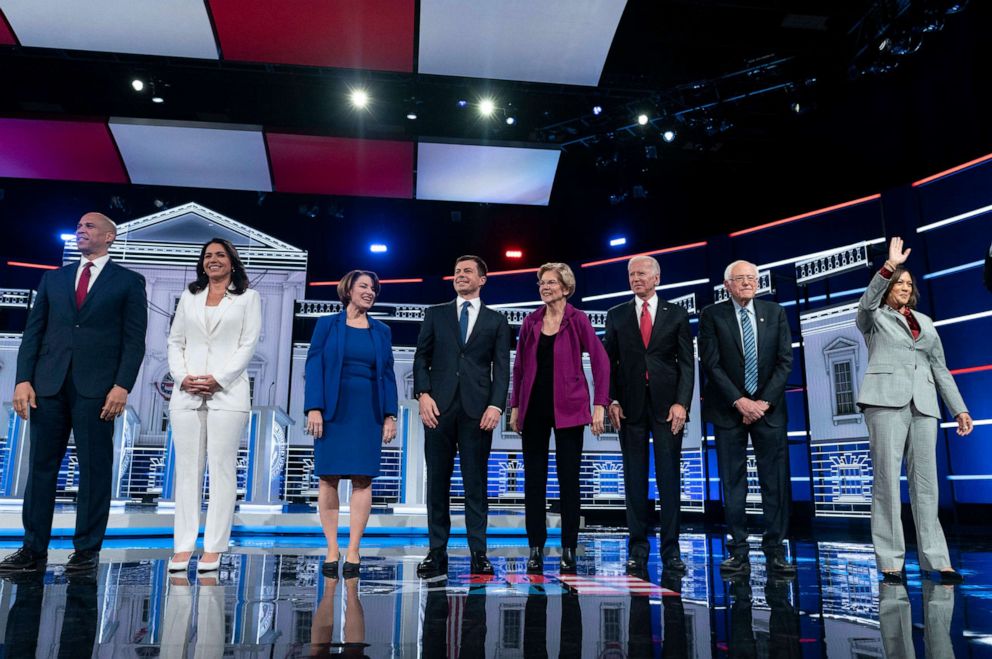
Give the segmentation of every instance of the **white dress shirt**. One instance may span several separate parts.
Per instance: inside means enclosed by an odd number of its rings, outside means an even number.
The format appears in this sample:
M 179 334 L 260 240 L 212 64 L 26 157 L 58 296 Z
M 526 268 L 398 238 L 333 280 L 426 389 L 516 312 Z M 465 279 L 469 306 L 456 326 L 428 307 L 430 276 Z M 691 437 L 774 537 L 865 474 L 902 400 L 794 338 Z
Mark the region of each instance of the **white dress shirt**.
M 460 296 L 456 298 L 456 320 L 460 321 L 463 305 L 466 301 L 470 303 L 468 311 L 468 326 L 465 340 L 467 341 L 471 335 L 479 314 L 481 307 L 481 298 L 477 297 L 472 299 L 467 299 Z
M 656 317 L 659 297 L 656 294 L 646 301 L 638 296 L 635 296 L 635 318 L 639 326 L 644 303 L 648 305 L 648 312 L 651 319 L 652 328 Z
M 110 254 L 106 254 L 91 261 L 84 256 L 80 260 L 75 277 L 74 286 L 74 290 L 77 288 L 84 266 L 87 262 L 92 262 L 92 266 L 90 269 L 90 276 L 87 293 L 91 290 L 97 278 L 103 270 L 110 258 Z
M 735 316 L 739 329 L 741 337 L 741 345 L 744 346 L 744 340 L 743 329 L 741 324 L 740 311 L 742 308 L 746 310 L 751 324 L 755 343 L 755 350 L 757 355 L 758 342 L 757 323 L 754 309 L 753 298 L 747 305 L 742 307 L 734 298 L 730 298 L 735 310 Z

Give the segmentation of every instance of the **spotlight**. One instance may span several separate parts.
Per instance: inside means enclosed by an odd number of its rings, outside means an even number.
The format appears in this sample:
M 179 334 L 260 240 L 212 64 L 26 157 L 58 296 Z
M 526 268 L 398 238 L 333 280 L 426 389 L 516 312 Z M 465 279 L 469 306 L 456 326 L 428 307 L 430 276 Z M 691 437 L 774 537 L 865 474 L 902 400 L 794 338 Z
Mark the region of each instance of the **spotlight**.
M 484 117 L 490 117 L 494 113 L 495 109 L 495 104 L 493 100 L 489 98 L 485 98 L 480 100 L 478 104 L 478 110 L 480 114 Z
M 73 233 L 61 233 L 60 238 L 63 242 L 75 240 L 77 236 Z
M 387 253 L 388 249 L 387 245 L 378 243 L 374 243 L 369 245 L 369 251 L 373 253 Z
M 594 105 L 592 109 L 592 113 L 596 116 L 598 116 L 602 113 L 603 109 L 601 105 Z
M 514 125 L 516 122 L 515 117 L 511 116 L 507 116 L 505 121 L 507 125 Z
M 160 96 L 155 96 L 151 98 L 151 99 L 153 103 L 160 104 L 164 103 L 164 98 Z
M 662 139 L 667 143 L 672 143 L 676 139 L 677 135 L 676 131 L 670 129 L 666 130 L 662 133 Z
M 642 126 L 647 125 L 647 124 L 649 120 L 648 116 L 645 114 L 639 114 L 637 118 L 637 123 Z
M 626 237 L 617 237 L 609 240 L 609 245 L 612 247 L 617 247 L 626 245 Z
M 790 108 L 794 113 L 799 114 L 801 113 L 803 109 L 801 105 L 798 101 L 794 101 L 796 102 L 791 103 Z
M 131 85 L 134 91 L 140 92 L 145 88 L 145 84 L 142 80 L 138 79 L 134 79 L 131 81 Z
M 406 116 L 407 119 L 412 121 L 417 119 L 418 115 L 414 112 L 408 112 Z
M 460 108 L 464 108 L 468 106 L 468 101 L 464 99 L 459 99 L 457 102 L 457 106 Z
M 367 92 L 363 89 L 359 88 L 350 92 L 350 101 L 353 107 L 357 109 L 364 109 L 368 104 L 370 99 Z
M 505 251 L 505 258 L 520 259 L 523 255 L 522 250 L 516 249 L 510 249 Z

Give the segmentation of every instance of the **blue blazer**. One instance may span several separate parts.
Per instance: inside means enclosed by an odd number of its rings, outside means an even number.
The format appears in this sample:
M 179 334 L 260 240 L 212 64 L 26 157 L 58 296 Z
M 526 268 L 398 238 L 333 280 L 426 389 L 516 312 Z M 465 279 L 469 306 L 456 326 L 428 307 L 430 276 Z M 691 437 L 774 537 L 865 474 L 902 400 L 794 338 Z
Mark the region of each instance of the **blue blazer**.
M 90 398 L 104 398 L 115 384 L 130 391 L 133 387 L 145 353 L 145 336 L 148 317 L 144 277 L 109 260 L 89 291 L 81 308 L 77 310 L 75 298 L 75 276 L 80 261 L 76 260 L 62 268 L 45 273 L 37 290 L 37 296 L 31 309 L 18 353 L 16 379 L 17 383 L 29 381 L 39 396 L 53 396 L 61 389 L 70 370 L 74 386 L 80 395 Z
M 304 411 L 321 410 L 324 420 L 333 420 L 339 395 L 345 345 L 346 312 L 342 312 L 319 318 L 314 330 L 306 360 L 305 377 Z M 398 408 L 398 397 L 394 366 L 390 327 L 368 316 L 375 351 L 376 373 L 379 406 L 374 410 L 377 419 L 381 421 L 387 416 L 396 415 Z

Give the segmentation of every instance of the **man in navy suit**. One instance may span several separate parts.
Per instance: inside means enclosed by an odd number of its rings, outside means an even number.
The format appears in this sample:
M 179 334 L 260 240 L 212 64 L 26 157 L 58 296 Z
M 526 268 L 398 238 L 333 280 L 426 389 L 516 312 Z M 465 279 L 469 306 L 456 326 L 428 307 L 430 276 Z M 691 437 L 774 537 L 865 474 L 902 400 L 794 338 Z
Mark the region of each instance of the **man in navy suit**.
M 760 484 L 763 514 L 766 528 L 761 546 L 767 558 L 766 570 L 780 577 L 792 577 L 796 567 L 785 559 L 783 542 L 788 532 L 790 485 L 788 464 L 786 386 L 792 367 L 791 331 L 784 309 L 778 303 L 754 299 L 760 283 L 757 267 L 746 261 L 735 261 L 725 269 L 724 285 L 730 296 L 729 300 L 708 306 L 701 314 L 698 333 L 699 356 L 706 376 L 703 398 L 704 419 L 712 423 L 715 429 L 719 471 L 724 493 L 724 510 L 730 537 L 727 546 L 730 556 L 720 564 L 722 573 L 732 576 L 750 572 L 746 509 L 747 484 L 746 471 L 746 449 L 749 437 L 754 448 Z
M 0 572 L 44 571 L 55 503 L 57 478 L 71 432 L 74 438 L 80 473 L 73 552 L 65 569 L 70 573 L 95 570 L 107 524 L 111 497 L 114 421 L 123 412 L 144 356 L 147 310 L 144 277 L 110 261 L 108 251 L 116 236 L 116 225 L 101 213 L 86 213 L 76 226 L 76 238 L 81 260 L 44 274 L 24 332 L 18 356 L 13 406 L 18 415 L 31 421 L 30 467 L 22 514 L 25 535 L 22 548 L 0 561 Z
M 430 551 L 418 567 L 418 574 L 424 578 L 447 574 L 447 544 L 450 531 L 450 493 L 455 454 L 459 454 L 465 494 L 465 513 L 472 574 L 493 574 L 493 566 L 487 557 L 486 532 L 488 514 L 487 471 L 493 431 L 499 421 L 507 400 L 510 373 L 509 362 L 511 335 L 506 317 L 481 303 L 479 293 L 486 280 L 487 266 L 480 257 L 468 255 L 456 260 L 453 281 L 457 297 L 455 301 L 430 307 L 425 312 L 414 359 L 414 391 L 426 432 L 427 508 Z

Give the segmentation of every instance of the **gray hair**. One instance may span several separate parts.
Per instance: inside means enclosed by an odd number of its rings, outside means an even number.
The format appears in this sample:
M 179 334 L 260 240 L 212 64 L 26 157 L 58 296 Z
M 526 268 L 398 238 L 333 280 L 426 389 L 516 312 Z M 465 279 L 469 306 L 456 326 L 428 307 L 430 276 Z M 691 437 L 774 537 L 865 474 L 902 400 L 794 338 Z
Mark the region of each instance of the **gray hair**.
M 661 272 L 659 262 L 654 257 L 647 255 L 639 255 L 631 258 L 628 262 L 628 273 L 631 265 L 636 261 L 641 260 L 649 261 L 652 265 L 655 274 L 660 277 Z
M 755 264 L 745 260 L 737 260 L 732 262 L 725 268 L 724 275 L 724 281 L 729 281 L 731 277 L 732 270 L 739 265 L 743 264 L 751 267 L 754 270 L 756 277 L 759 273 L 758 267 Z

